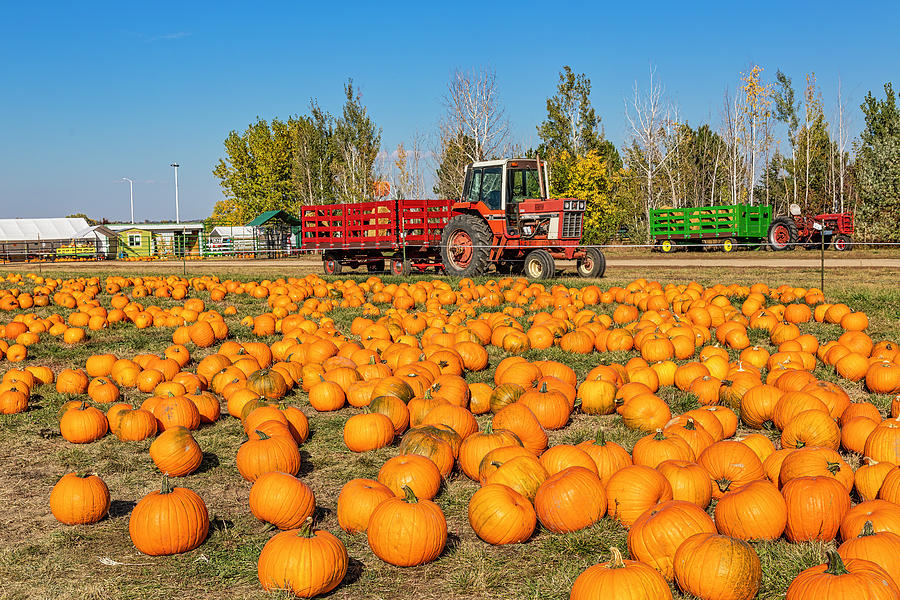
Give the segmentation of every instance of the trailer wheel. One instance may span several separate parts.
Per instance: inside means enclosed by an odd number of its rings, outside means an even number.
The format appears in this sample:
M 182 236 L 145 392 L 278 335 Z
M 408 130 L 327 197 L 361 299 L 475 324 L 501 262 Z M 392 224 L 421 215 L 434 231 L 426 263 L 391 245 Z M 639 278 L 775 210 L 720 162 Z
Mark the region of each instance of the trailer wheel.
M 481 275 L 486 271 L 489 263 L 490 245 L 492 238 L 491 230 L 484 219 L 470 214 L 455 215 L 450 219 L 444 229 L 441 240 L 441 257 L 445 270 L 450 276 L 469 277 Z
M 531 252 L 525 257 L 524 266 L 524 271 L 526 276 L 531 279 L 549 279 L 555 277 L 555 261 L 551 255 L 545 250 L 539 249 Z
M 390 262 L 390 271 L 392 275 L 405 277 L 411 275 L 411 264 L 409 260 L 405 260 L 401 258 L 393 258 Z
M 605 272 L 606 264 L 605 257 L 601 251 L 595 248 L 587 248 L 585 251 L 585 256 L 578 260 L 577 267 L 578 275 L 585 278 L 593 278 L 602 277 Z
M 844 234 L 838 234 L 833 237 L 834 248 L 839 251 L 849 251 L 852 246 L 852 241 L 850 237 Z
M 671 240 L 663 240 L 658 244 L 660 252 L 667 253 L 671 253 L 675 251 L 675 246 Z
M 778 217 L 772 221 L 768 230 L 767 239 L 770 247 L 775 251 L 779 251 L 791 248 L 797 243 L 799 236 L 799 232 L 796 223 L 791 219 L 787 217 Z
M 723 240 L 721 247 L 723 252 L 730 253 L 735 250 L 735 244 L 733 239 L 730 238 Z
M 323 270 L 326 275 L 337 275 L 341 274 L 342 270 L 342 265 L 333 255 L 329 254 L 325 254 L 323 257 Z

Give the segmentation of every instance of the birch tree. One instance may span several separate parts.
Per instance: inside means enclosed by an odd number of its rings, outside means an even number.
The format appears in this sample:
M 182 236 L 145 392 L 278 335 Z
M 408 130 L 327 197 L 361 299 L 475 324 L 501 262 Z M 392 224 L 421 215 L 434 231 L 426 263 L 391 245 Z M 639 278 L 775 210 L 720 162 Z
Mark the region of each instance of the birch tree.
M 655 69 L 650 66 L 648 87 L 643 92 L 635 81 L 632 100 L 625 100 L 625 116 L 631 128 L 631 146 L 628 150 L 631 166 L 640 176 L 643 182 L 644 191 L 643 214 L 649 224 L 649 210 L 657 205 L 656 174 L 668 159 L 671 147 L 667 148 L 663 142 L 670 134 L 672 127 L 671 108 L 664 100 L 662 86 L 655 77 Z M 649 228 L 646 235 L 649 242 Z
M 762 152 L 767 154 L 768 139 L 765 124 L 771 102 L 772 86 L 762 84 L 760 75 L 763 70 L 760 66 L 754 65 L 748 73 L 741 75 L 743 98 L 740 108 L 744 121 L 743 128 L 746 133 L 745 144 L 748 167 L 748 174 L 749 204 L 754 205 L 754 191 L 757 167 L 757 157 Z

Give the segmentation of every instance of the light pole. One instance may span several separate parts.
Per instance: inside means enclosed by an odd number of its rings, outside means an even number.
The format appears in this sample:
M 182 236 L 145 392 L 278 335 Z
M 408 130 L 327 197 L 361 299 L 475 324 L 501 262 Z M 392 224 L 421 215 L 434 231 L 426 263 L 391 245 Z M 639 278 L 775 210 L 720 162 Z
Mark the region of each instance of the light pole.
M 123 176 L 122 180 L 128 181 L 130 185 L 130 197 L 131 219 L 131 223 L 134 224 L 134 216 L 133 193 L 133 180 Z
M 175 179 L 175 196 L 176 218 L 176 223 L 180 223 L 179 209 L 178 190 L 178 170 L 179 164 L 173 162 L 170 166 L 174 167 Z

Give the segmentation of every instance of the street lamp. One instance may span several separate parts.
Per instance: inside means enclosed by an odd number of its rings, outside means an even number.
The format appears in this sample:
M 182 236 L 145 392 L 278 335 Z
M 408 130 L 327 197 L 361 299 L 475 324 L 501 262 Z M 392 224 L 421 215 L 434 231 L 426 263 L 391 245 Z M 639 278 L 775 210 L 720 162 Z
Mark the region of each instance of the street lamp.
M 174 167 L 175 179 L 175 196 L 176 218 L 176 223 L 180 223 L 179 209 L 178 190 L 178 170 L 179 164 L 173 162 L 170 166 Z
M 133 193 L 133 180 L 123 176 L 122 180 L 128 181 L 130 185 L 130 196 L 131 218 L 131 223 L 134 224 L 134 216 Z

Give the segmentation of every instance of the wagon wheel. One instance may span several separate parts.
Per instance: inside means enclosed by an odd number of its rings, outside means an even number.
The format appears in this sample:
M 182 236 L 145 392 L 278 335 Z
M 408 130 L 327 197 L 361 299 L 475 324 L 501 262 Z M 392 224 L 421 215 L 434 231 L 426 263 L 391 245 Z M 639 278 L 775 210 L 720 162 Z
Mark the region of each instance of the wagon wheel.
M 735 241 L 729 238 L 722 241 L 721 247 L 723 252 L 730 253 L 737 249 L 736 248 Z
M 664 240 L 658 244 L 660 250 L 664 253 L 671 253 L 675 251 L 675 246 L 671 240 Z
M 342 268 L 341 264 L 333 255 L 329 254 L 325 254 L 323 257 L 323 270 L 326 275 L 337 275 L 341 274 Z

